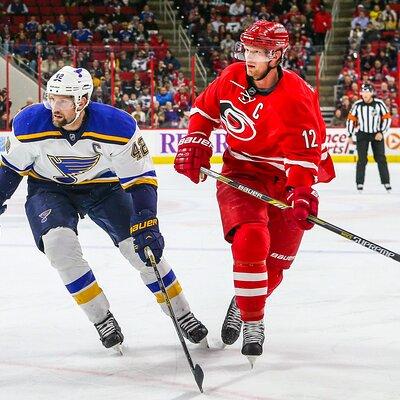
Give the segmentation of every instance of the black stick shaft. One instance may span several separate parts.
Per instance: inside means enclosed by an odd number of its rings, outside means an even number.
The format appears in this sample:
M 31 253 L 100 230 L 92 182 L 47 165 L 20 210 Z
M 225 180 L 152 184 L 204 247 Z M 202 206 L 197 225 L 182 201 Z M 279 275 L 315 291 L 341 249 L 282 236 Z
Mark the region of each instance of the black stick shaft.
M 381 246 L 361 237 L 314 216 L 310 215 L 307 219 L 315 224 L 324 228 L 358 244 L 369 249 L 394 260 L 400 263 L 400 254 Z M 201 170 L 202 173 L 230 186 L 234 188 L 250 195 L 269 204 L 284 210 L 290 208 L 290 206 L 269 196 L 227 177 L 209 169 L 202 167 Z
M 201 393 L 203 393 L 202 383 L 204 378 L 204 374 L 201 368 L 198 364 L 194 365 L 190 354 L 181 331 L 174 311 L 172 306 L 168 295 L 163 281 L 158 270 L 155 258 L 153 253 L 149 247 L 145 247 L 145 253 L 147 258 L 150 262 L 153 268 L 159 285 L 164 296 L 169 312 L 183 349 L 193 375 Z

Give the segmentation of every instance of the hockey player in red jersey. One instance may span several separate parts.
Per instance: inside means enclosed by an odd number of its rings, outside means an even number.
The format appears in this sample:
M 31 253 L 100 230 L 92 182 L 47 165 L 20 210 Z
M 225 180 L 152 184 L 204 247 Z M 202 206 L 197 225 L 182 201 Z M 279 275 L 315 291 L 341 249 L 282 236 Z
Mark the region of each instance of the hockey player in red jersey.
M 286 29 L 279 23 L 258 20 L 242 33 L 236 47 L 236 57 L 245 61 L 232 64 L 199 95 L 192 108 L 187 135 L 180 141 L 175 161 L 176 171 L 187 176 L 195 183 L 206 178 L 200 175 L 200 167 L 209 168 L 212 148 L 209 138 L 212 130 L 222 125 L 227 133 L 226 141 L 228 146 L 223 156 L 223 174 L 270 196 L 290 204 L 294 207 L 285 212 L 222 183 L 217 182 L 217 195 L 225 238 L 232 246 L 235 295 L 229 307 L 222 329 L 222 339 L 225 344 L 233 344 L 238 338 L 243 324 L 243 341 L 242 354 L 247 355 L 251 363 L 261 354 L 264 340 L 264 311 L 267 298 L 282 281 L 284 270 L 289 268 L 297 253 L 304 231 L 312 228 L 313 224 L 306 219 L 308 215 L 318 215 L 318 196 L 312 185 L 318 182 L 327 182 L 334 178 L 333 164 L 325 146 L 325 126 L 319 110 L 318 96 L 314 89 L 293 72 L 282 69 L 280 65 L 290 42 Z

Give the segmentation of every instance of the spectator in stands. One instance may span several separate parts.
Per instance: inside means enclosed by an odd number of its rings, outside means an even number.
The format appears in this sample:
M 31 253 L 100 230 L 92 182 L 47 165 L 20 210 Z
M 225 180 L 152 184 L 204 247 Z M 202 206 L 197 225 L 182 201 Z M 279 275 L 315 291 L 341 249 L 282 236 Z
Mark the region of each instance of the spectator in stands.
M 41 68 L 42 73 L 45 79 L 49 79 L 51 75 L 53 75 L 58 69 L 57 63 L 54 59 L 54 56 L 50 54 L 47 58 L 42 61 Z
M 346 125 L 346 120 L 347 119 L 343 118 L 341 109 L 337 108 L 339 109 L 336 109 L 333 117 L 331 121 L 330 126 L 332 128 L 344 128 Z
M 314 25 L 314 33 L 315 31 L 314 40 L 314 44 L 317 46 L 324 46 L 325 38 L 327 33 L 332 27 L 332 18 L 331 14 L 327 11 L 323 5 L 320 5 L 319 10 L 315 13 L 313 27 Z
M 181 85 L 178 89 L 173 98 L 173 100 L 174 104 L 178 106 L 178 108 L 184 111 L 189 110 L 191 98 L 187 88 L 189 87 Z
M 147 86 L 143 86 L 142 91 L 142 93 L 138 96 L 138 100 L 142 106 L 142 110 L 147 111 L 150 107 L 151 101 L 150 88 Z
M 174 69 L 178 71 L 181 67 L 181 65 L 178 59 L 174 56 L 172 52 L 168 49 L 166 52 L 166 55 L 163 61 L 164 61 L 165 65 L 172 64 Z
M 132 93 L 135 94 L 136 98 L 138 98 L 142 93 L 142 83 L 140 79 L 135 79 L 134 81 L 134 85 L 132 89 Z
M 158 128 L 163 125 L 163 124 L 165 120 L 165 115 L 164 110 L 157 101 L 154 101 L 153 106 L 153 121 L 151 121 L 151 117 L 152 111 L 150 107 L 149 109 L 146 116 L 146 120 L 147 120 L 149 125 L 153 126 L 154 128 Z
M 116 107 L 121 109 L 129 113 L 130 115 L 133 111 L 133 109 L 131 101 L 128 94 L 126 93 L 124 93 L 119 101 L 116 102 Z
M 50 34 L 55 33 L 55 26 L 51 21 L 50 19 L 46 19 L 46 21 L 45 22 L 41 24 L 41 28 L 44 35 L 46 35 L 46 36 Z
M 128 26 L 128 22 L 124 21 L 121 25 L 121 29 L 118 34 L 118 39 L 122 42 L 128 43 L 133 41 L 133 36 L 134 38 L 133 32 L 130 26 Z
M 12 2 L 8 5 L 7 10 L 7 14 L 16 15 L 27 15 L 29 11 L 27 6 L 20 0 L 12 0 Z
M 39 23 L 36 19 L 36 16 L 31 16 L 28 18 L 30 18 L 28 22 L 27 22 L 25 26 L 25 30 L 27 33 L 29 37 L 33 38 L 38 31 L 39 27 Z
M 65 19 L 64 15 L 61 14 L 58 19 L 58 20 L 55 25 L 55 32 L 58 34 L 65 34 L 71 31 L 71 26 L 69 22 Z
M 219 33 L 219 31 L 220 27 L 225 25 L 223 21 L 222 20 L 222 16 L 219 12 L 218 14 L 217 12 L 216 17 L 211 23 L 212 29 L 213 27 L 214 32 Z
M 229 7 L 229 9 L 228 14 L 231 16 L 241 16 L 244 14 L 245 10 L 245 6 L 243 0 L 235 0 Z
M 127 52 L 124 50 L 122 50 L 119 54 L 118 60 L 119 62 L 119 70 L 124 71 L 131 71 L 132 69 L 132 62 L 127 56 Z
M 92 63 L 92 67 L 89 71 L 93 77 L 99 78 L 99 79 L 104 75 L 104 71 L 103 68 L 100 63 L 97 59 L 94 59 Z
M 342 115 L 343 118 L 347 119 L 347 117 L 352 105 L 351 104 L 348 96 L 344 95 L 341 99 L 341 107 L 340 107 Z
M 144 28 L 148 33 L 150 35 L 156 34 L 159 32 L 159 28 L 157 23 L 155 22 L 154 17 L 155 16 L 147 16 L 143 23 Z
M 256 21 L 256 17 L 254 16 L 251 8 L 247 6 L 245 9 L 244 15 L 240 18 L 241 26 L 242 26 L 242 30 L 244 30 L 248 27 L 254 22 Z
M 229 33 L 227 33 L 225 37 L 220 43 L 220 49 L 227 55 L 231 56 L 233 52 L 235 44 L 235 42 L 232 38 L 232 35 Z
M 388 68 L 384 65 L 383 66 L 381 62 L 379 59 L 375 59 L 374 65 L 369 72 L 369 79 L 374 82 L 380 83 L 381 82 L 385 79 L 385 76 L 389 74 Z
M 146 122 L 146 115 L 142 110 L 142 108 L 140 104 L 136 104 L 135 108 L 134 106 L 134 110 L 131 114 L 131 115 L 137 122 L 139 126 L 140 127 L 144 127 L 144 126 Z
M 382 21 L 384 22 L 385 26 L 385 30 L 395 30 L 397 27 L 397 13 L 392 9 L 390 4 L 386 4 L 384 9 L 382 13 Z
M 164 109 L 164 113 L 165 117 L 164 122 L 161 126 L 165 128 L 177 128 L 178 126 L 180 117 L 177 110 L 177 106 L 173 106 L 171 101 L 166 101 Z
M 89 69 L 89 56 L 87 52 L 79 51 L 77 55 L 76 62 L 76 66 L 79 67 L 87 69 Z
M 232 34 L 236 34 L 241 31 L 241 26 L 240 22 L 236 20 L 236 17 L 232 16 L 231 15 L 229 23 L 228 21 L 226 25 L 226 31 Z
M 161 86 L 159 89 L 159 90 L 156 95 L 156 99 L 158 102 L 160 106 L 165 106 L 166 102 L 173 102 L 173 97 L 171 92 L 168 92 L 166 87 L 165 86 Z
M 74 42 L 79 43 L 88 43 L 92 41 L 93 37 L 93 35 L 91 31 L 85 27 L 82 21 L 78 21 L 77 24 L 77 29 L 73 30 L 71 36 Z
M 352 19 L 351 24 L 351 28 L 354 29 L 357 23 L 358 24 L 361 26 L 361 29 L 365 29 L 370 21 L 369 17 L 366 14 L 365 10 L 363 9 L 362 8 L 359 12 L 359 15 Z
M 349 43 L 351 44 L 355 44 L 357 49 L 358 49 L 361 43 L 363 36 L 364 32 L 361 28 L 360 24 L 357 23 L 354 28 L 354 29 L 351 30 L 349 38 Z
M 391 126 L 394 127 L 399 128 L 400 126 L 400 117 L 398 111 L 398 107 L 393 107 L 395 106 L 391 107 L 391 111 L 392 121 Z
M 379 4 L 375 4 L 369 14 L 370 21 L 371 20 L 377 20 L 380 16 L 382 12 L 380 8 Z
M 112 23 L 107 23 L 107 28 L 105 31 L 101 31 L 100 33 L 102 38 L 102 41 L 106 44 L 110 44 L 114 43 L 118 41 L 118 34 L 114 31 L 114 27 Z
M 155 17 L 154 14 L 151 10 L 148 4 L 145 4 L 142 11 L 140 12 L 139 17 L 141 21 L 144 21 L 150 17 L 153 18 Z
M 173 80 L 172 83 L 175 88 L 179 88 L 182 86 L 186 86 L 188 87 L 190 83 L 189 80 L 185 77 L 183 72 L 181 71 L 179 71 L 177 75 Z
M 122 5 L 118 4 L 114 7 L 114 10 L 111 17 L 111 22 L 116 25 L 121 24 L 128 21 L 129 17 L 133 17 L 121 12 L 121 6 Z
M 146 56 L 144 51 L 142 50 L 140 50 L 137 55 L 137 57 L 133 59 L 132 64 L 132 69 L 135 71 L 146 71 L 147 69 L 149 59 Z
M 101 86 L 98 86 L 94 91 L 92 97 L 92 101 L 100 103 L 106 103 L 107 101 L 105 94 L 104 94 Z

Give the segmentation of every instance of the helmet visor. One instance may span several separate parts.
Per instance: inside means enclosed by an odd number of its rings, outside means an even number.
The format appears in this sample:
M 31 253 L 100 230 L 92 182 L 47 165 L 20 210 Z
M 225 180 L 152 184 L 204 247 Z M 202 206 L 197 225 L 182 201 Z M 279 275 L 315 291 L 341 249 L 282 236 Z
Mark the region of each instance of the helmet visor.
M 66 111 L 71 110 L 75 108 L 75 103 L 73 97 L 67 96 L 63 96 L 51 94 L 46 94 L 45 101 L 44 99 L 46 108 L 48 108 L 52 110 L 58 109 L 59 110 Z
M 237 60 L 249 62 L 254 63 L 263 63 L 271 61 L 274 57 L 275 51 L 263 49 L 258 47 L 254 47 L 246 45 L 241 42 L 236 42 L 234 48 L 234 56 Z

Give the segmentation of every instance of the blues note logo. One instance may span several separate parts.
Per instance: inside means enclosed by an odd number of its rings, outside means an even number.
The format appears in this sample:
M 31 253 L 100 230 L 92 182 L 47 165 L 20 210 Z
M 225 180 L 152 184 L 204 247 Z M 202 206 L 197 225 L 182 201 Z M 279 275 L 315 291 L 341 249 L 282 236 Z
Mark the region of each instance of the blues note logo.
M 90 157 L 82 157 L 60 156 L 56 156 L 48 155 L 49 160 L 54 166 L 63 176 L 53 176 L 54 180 L 60 183 L 67 184 L 75 184 L 78 180 L 77 176 L 86 172 L 93 168 L 98 162 L 100 158 L 100 154 Z

